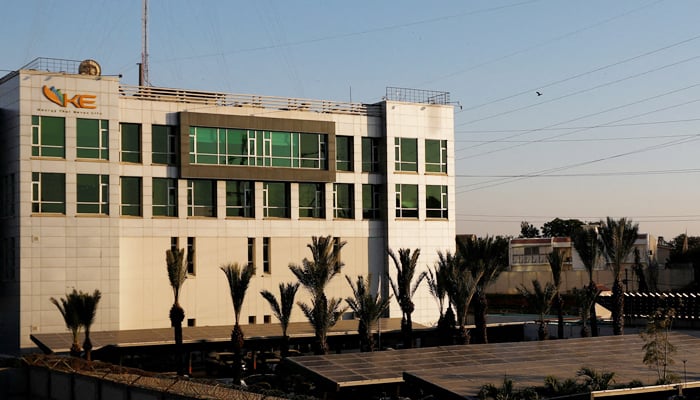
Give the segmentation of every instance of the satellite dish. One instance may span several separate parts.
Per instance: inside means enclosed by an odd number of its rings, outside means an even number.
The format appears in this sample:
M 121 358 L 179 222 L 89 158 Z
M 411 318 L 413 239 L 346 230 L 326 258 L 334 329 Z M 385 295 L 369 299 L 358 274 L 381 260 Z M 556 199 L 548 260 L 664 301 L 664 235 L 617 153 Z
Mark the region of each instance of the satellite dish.
M 96 61 L 91 59 L 88 59 L 81 62 L 79 66 L 79 74 L 84 75 L 97 76 L 101 76 L 101 67 Z

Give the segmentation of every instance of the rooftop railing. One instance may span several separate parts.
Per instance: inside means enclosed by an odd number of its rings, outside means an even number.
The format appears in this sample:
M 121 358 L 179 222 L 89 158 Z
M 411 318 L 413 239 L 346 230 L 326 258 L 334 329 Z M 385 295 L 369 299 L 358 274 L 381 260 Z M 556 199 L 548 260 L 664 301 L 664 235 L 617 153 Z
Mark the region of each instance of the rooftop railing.
M 152 87 L 146 86 L 120 85 L 120 96 L 142 100 L 187 103 L 212 106 L 235 107 L 249 107 L 290 111 L 303 111 L 325 113 L 334 113 L 355 115 L 382 116 L 382 106 L 378 104 L 368 104 L 294 98 L 241 94 L 232 94 L 217 92 Z

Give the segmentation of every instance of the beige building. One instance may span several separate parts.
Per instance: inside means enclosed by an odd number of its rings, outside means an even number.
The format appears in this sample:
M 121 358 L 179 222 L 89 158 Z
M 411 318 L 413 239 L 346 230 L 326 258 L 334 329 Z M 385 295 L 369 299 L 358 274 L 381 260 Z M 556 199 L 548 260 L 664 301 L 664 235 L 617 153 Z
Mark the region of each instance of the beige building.
M 376 279 L 392 269 L 386 255 L 386 248 L 421 248 L 420 270 L 435 262 L 437 250 L 454 250 L 455 224 L 454 179 L 454 121 L 448 93 L 389 88 L 383 102 L 366 104 L 122 85 L 117 76 L 79 74 L 79 61 L 39 59 L 0 79 L 0 127 L 4 145 L 0 155 L 0 175 L 3 187 L 0 280 L 0 351 L 12 352 L 33 347 L 31 333 L 65 332 L 61 316 L 48 299 L 62 297 L 72 289 L 103 292 L 93 331 L 168 327 L 172 294 L 166 274 L 165 251 L 173 246 L 187 249 L 189 274 L 180 296 L 188 324 L 197 326 L 233 324 L 233 313 L 228 288 L 219 266 L 232 262 L 255 264 L 257 272 L 250 285 L 242 313 L 242 324 L 275 323 L 268 305 L 259 293 L 263 288 L 276 293 L 279 283 L 296 280 L 287 266 L 311 255 L 306 246 L 313 236 L 331 236 L 348 244 L 342 249 L 343 275 L 373 275 L 375 288 L 388 295 L 388 281 Z M 414 320 L 428 324 L 437 319 L 437 310 L 425 287 L 416 294 Z M 327 291 L 337 298 L 352 294 L 342 275 L 333 280 Z M 391 317 L 401 316 L 397 302 L 392 301 Z M 295 309 L 293 321 L 303 321 L 302 313 Z M 307 301 L 309 296 L 300 290 L 298 300 Z

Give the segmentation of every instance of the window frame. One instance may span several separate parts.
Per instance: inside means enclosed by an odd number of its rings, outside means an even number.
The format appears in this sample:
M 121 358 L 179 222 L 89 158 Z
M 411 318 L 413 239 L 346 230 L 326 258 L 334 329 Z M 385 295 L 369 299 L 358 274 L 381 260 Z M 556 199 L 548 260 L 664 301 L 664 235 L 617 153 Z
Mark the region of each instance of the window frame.
M 109 175 L 103 174 L 76 174 L 76 214 L 109 215 Z M 81 192 L 81 186 L 87 190 L 89 184 L 95 184 L 95 182 L 89 182 L 88 179 L 97 179 L 95 187 L 89 188 L 90 190 Z M 98 192 L 94 193 L 95 189 Z
M 379 172 L 380 161 L 379 144 L 379 138 L 371 137 L 362 137 L 362 172 L 372 173 Z
M 225 187 L 226 201 L 226 217 L 237 218 L 255 218 L 255 181 L 234 180 L 232 181 L 226 181 Z M 241 185 L 235 188 L 234 185 Z
M 354 142 L 352 136 L 335 136 L 336 152 L 336 171 L 351 172 L 354 170 L 353 165 Z
M 425 173 L 447 174 L 447 140 L 441 139 L 425 139 Z M 438 161 L 433 161 L 432 159 L 436 159 Z M 437 150 L 437 154 L 433 153 Z
M 354 219 L 355 215 L 354 204 L 354 184 L 350 183 L 334 183 L 333 194 L 334 219 Z M 345 196 L 346 194 L 347 198 L 341 200 L 341 196 Z M 347 203 L 347 206 L 341 203 Z
M 191 179 L 187 181 L 187 217 L 200 217 L 217 218 L 217 183 L 215 180 L 199 179 Z M 201 200 L 203 194 L 212 201 L 205 203 L 198 203 L 198 199 Z M 209 188 L 211 190 L 205 190 Z
M 381 218 L 381 185 L 371 184 L 362 184 L 362 218 L 365 220 L 375 220 Z
M 65 117 L 61 117 L 32 115 L 32 157 L 48 157 L 65 159 L 66 139 Z M 53 132 L 52 129 L 57 128 L 59 124 L 54 126 L 49 122 L 59 122 L 61 127 L 60 131 Z M 47 139 L 56 139 L 60 137 L 59 143 L 53 143 Z M 49 125 L 52 125 L 50 130 Z
M 395 137 L 394 145 L 395 151 L 395 171 L 401 172 L 418 173 L 418 138 L 409 138 Z M 415 152 L 412 156 L 411 152 Z
M 152 180 L 152 189 L 151 193 L 152 197 L 152 215 L 155 217 L 178 217 L 178 183 L 177 179 L 171 178 L 166 178 L 154 177 Z M 166 204 L 155 203 L 157 190 L 162 190 L 162 188 L 156 186 L 161 186 L 161 182 L 164 182 Z M 161 209 L 165 211 L 165 214 L 161 213 Z M 172 199 L 174 203 L 170 203 Z M 169 214 L 171 210 L 173 214 Z
M 66 214 L 66 196 L 65 173 L 32 172 L 32 213 L 51 214 Z M 58 191 L 50 184 L 51 188 L 47 188 L 48 185 L 47 179 L 61 177 L 62 183 L 58 187 L 62 187 L 62 192 Z M 58 205 L 54 212 L 53 205 Z M 57 195 L 55 200 L 52 196 Z
M 291 207 L 290 202 L 290 184 L 286 182 L 263 182 L 263 218 L 279 218 L 286 219 L 290 218 Z M 277 201 L 274 205 L 270 204 L 271 189 L 279 190 L 280 187 L 283 188 L 283 196 L 282 201 L 279 205 Z
M 407 219 L 419 219 L 419 210 L 420 206 L 418 196 L 418 185 L 412 184 L 396 184 L 396 218 Z M 410 200 L 409 195 L 415 198 L 415 207 L 409 207 L 403 206 L 405 202 Z
M 303 218 L 324 219 L 326 214 L 325 211 L 325 183 L 308 183 L 304 182 L 298 184 L 299 212 L 299 218 Z M 313 199 L 309 205 L 301 204 L 306 194 L 305 191 L 313 194 Z
M 177 165 L 178 155 L 178 136 L 176 131 L 176 127 L 168 125 L 157 125 L 155 124 L 151 126 L 152 150 L 152 163 L 162 165 Z M 165 144 L 165 149 L 160 148 Z
M 109 121 L 102 119 L 96 119 L 76 118 L 76 158 L 81 159 L 86 159 L 109 160 Z M 81 146 L 81 142 L 87 140 L 97 145 L 91 146 Z M 86 126 L 86 124 L 96 123 L 97 127 Z
M 448 219 L 449 215 L 448 204 L 448 187 L 445 185 L 426 185 L 425 203 L 426 213 L 426 218 L 435 219 Z M 436 190 L 439 192 L 439 197 L 434 200 L 430 199 L 435 197 L 429 192 Z M 437 200 L 437 207 L 430 207 L 435 204 Z
M 142 163 L 142 125 L 139 123 L 120 123 L 120 162 L 138 164 Z M 124 127 L 130 128 L 125 131 Z M 132 131 L 131 128 L 137 128 Z M 133 136 L 136 136 L 135 141 Z M 130 147 L 135 144 L 135 147 Z
M 142 177 L 120 176 L 120 189 L 121 193 L 120 214 L 123 216 L 130 216 L 141 217 L 143 212 L 143 192 Z M 137 196 L 138 202 L 136 203 L 125 203 L 125 190 L 129 189 L 134 190 L 133 184 L 136 183 Z M 127 197 L 131 194 L 130 193 L 126 193 Z M 134 214 L 132 210 L 136 210 Z

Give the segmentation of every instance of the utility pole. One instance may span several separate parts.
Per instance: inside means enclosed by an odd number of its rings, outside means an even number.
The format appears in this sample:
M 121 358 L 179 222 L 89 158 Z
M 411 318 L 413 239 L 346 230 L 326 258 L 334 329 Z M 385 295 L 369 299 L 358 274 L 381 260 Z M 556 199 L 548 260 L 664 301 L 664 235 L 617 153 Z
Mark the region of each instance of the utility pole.
M 150 83 L 148 75 L 148 31 L 147 27 L 148 21 L 148 0 L 143 0 L 142 3 L 143 7 L 142 14 L 142 47 L 141 62 L 139 65 L 139 86 L 150 86 Z

